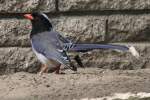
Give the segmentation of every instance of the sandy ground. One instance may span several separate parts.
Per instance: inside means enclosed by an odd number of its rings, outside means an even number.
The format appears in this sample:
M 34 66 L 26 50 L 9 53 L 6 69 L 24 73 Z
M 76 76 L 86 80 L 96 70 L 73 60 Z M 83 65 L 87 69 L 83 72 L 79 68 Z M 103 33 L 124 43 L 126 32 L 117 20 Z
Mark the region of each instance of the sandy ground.
M 150 69 L 132 70 L 107 70 L 95 68 L 86 68 L 84 69 L 79 69 L 78 73 L 75 74 L 70 71 L 66 70 L 65 74 L 58 75 L 53 73 L 45 74 L 44 73 L 41 77 L 37 74 L 33 74 L 24 72 L 21 72 L 13 74 L 0 76 L 0 100 L 71 100 L 75 99 L 77 100 L 85 98 L 89 98 L 89 100 L 92 98 L 98 98 L 106 96 L 110 96 L 116 93 L 126 93 L 128 92 L 133 93 L 137 93 L 141 92 L 150 93 Z

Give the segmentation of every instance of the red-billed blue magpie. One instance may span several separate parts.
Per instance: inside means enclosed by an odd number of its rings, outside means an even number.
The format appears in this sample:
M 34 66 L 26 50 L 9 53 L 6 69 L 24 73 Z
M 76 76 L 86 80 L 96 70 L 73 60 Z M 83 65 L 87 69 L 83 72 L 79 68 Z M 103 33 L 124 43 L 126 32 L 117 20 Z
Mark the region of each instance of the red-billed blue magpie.
M 48 67 L 52 67 L 55 69 L 56 73 L 59 73 L 59 71 L 61 64 L 65 65 L 66 66 L 74 71 L 77 71 L 77 69 L 73 64 L 68 56 L 67 57 L 66 51 L 83 52 L 84 52 L 95 49 L 115 49 L 123 51 L 127 51 L 131 52 L 134 56 L 139 57 L 139 55 L 137 51 L 136 51 L 134 47 L 129 47 L 121 45 L 103 44 L 79 44 L 73 43 L 69 40 L 65 38 L 57 32 L 53 31 L 53 28 L 51 23 L 46 15 L 42 13 L 34 13 L 30 14 L 26 14 L 24 15 L 27 19 L 31 20 L 32 26 L 32 30 L 30 36 L 32 47 L 33 50 L 37 57 L 41 62 L 43 64 L 43 68 L 42 66 L 40 73 L 42 73 L 48 69 Z M 81 63 L 82 65 L 82 62 L 78 61 L 79 65 Z

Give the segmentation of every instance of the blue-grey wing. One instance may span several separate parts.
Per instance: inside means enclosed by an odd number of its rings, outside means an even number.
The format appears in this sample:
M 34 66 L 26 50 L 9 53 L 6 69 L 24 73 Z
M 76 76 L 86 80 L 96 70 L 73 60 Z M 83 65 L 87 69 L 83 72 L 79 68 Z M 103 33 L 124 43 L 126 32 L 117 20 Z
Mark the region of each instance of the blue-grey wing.
M 56 32 L 54 32 L 61 44 L 63 48 L 63 50 L 67 51 L 75 44 L 71 43 L 73 42 L 68 39 L 64 37 L 60 34 Z
M 39 34 L 33 35 L 31 38 L 33 48 L 39 53 L 43 54 L 43 55 L 49 59 L 52 59 L 57 61 L 65 65 L 68 65 L 69 62 L 70 64 L 69 60 L 70 62 L 69 58 L 66 53 L 63 49 L 63 48 L 59 40 L 58 41 L 58 37 L 55 35 L 53 34 L 55 33 L 45 32 L 41 34 Z
M 64 37 L 58 33 L 56 32 L 58 38 L 61 42 L 65 43 L 69 43 L 72 42 L 68 39 Z

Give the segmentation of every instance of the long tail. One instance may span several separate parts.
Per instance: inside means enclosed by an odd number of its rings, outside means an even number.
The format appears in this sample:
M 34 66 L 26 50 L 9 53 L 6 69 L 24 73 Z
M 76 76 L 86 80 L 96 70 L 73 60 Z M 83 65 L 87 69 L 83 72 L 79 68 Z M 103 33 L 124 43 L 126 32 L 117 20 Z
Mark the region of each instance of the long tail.
M 89 51 L 95 49 L 115 49 L 123 51 L 125 51 L 129 50 L 129 48 L 125 46 L 116 45 L 106 44 L 75 44 L 68 50 L 72 51 L 83 52 Z
M 83 52 L 85 52 L 96 49 L 110 49 L 123 51 L 127 51 L 131 53 L 131 54 L 137 58 L 139 57 L 139 53 L 137 51 L 133 46 L 127 47 L 128 46 L 119 45 L 105 44 L 74 44 L 66 43 L 65 45 L 65 49 L 68 51 Z

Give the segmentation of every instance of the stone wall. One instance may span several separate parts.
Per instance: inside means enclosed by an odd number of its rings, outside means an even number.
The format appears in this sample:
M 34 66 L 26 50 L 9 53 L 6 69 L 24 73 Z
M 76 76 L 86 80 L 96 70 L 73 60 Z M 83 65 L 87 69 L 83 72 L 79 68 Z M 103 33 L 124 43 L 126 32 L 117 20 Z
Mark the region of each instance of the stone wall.
M 40 65 L 32 51 L 30 47 L 29 34 L 31 30 L 30 28 L 27 28 L 31 23 L 27 20 L 23 18 L 23 14 L 38 11 L 46 13 L 49 17 L 56 31 L 69 38 L 76 42 L 77 41 L 80 43 L 103 43 L 112 42 L 119 43 L 123 42 L 127 45 L 131 45 L 134 44 L 139 51 L 141 56 L 140 60 L 136 60 L 128 53 L 119 53 L 114 51 L 106 50 L 96 50 L 86 53 L 82 53 L 79 55 L 83 58 L 83 62 L 86 67 L 94 67 L 114 69 L 134 69 L 149 68 L 150 62 L 149 64 L 150 47 L 149 49 L 150 33 L 150 0 L 10 0 L 0 0 L 0 53 L 0 74 L 11 72 L 23 71 L 32 72 L 37 72 L 39 68 L 38 66 Z

